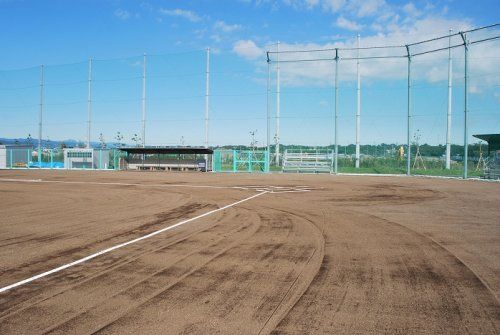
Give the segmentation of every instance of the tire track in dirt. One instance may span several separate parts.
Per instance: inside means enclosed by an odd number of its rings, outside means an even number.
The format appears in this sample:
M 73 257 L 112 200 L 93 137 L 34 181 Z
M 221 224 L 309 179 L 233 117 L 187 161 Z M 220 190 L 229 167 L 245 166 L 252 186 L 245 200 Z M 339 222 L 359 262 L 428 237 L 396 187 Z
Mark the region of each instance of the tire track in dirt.
M 105 325 L 101 328 L 112 324 L 125 315 L 145 304 L 150 300 L 179 284 L 185 278 L 197 271 L 202 267 L 253 234 L 258 228 L 261 223 L 257 220 L 246 222 L 250 218 L 257 218 L 253 215 L 248 215 L 244 219 L 238 214 L 235 218 L 240 224 L 236 228 L 222 234 L 221 238 L 208 245 L 193 251 L 181 259 L 174 257 L 174 262 L 134 284 L 116 292 L 104 301 L 89 308 L 85 311 L 48 329 L 44 329 L 43 333 L 58 334 L 97 332 L 96 325 Z M 224 220 L 219 224 L 224 226 Z
M 289 287 L 286 293 L 282 298 L 279 304 L 272 313 L 264 324 L 259 330 L 258 334 L 265 334 L 269 333 L 274 329 L 301 297 L 304 294 L 318 272 L 322 263 L 324 255 L 324 245 L 325 243 L 322 232 L 310 219 L 303 215 L 299 215 L 290 211 L 279 209 L 278 211 L 300 218 L 309 224 L 312 229 L 316 243 L 316 247 L 313 254 L 309 258 L 302 268 L 292 284 Z M 299 281 L 299 277 L 303 277 L 300 282 Z M 305 272 L 307 266 L 309 271 Z M 294 292 L 291 291 L 295 288 Z M 287 302 L 285 301 L 288 296 Z
M 130 213 L 133 206 L 132 201 L 138 193 L 125 192 L 131 197 L 126 201 L 119 201 L 111 210 L 107 210 L 107 204 L 100 205 L 100 193 L 92 189 L 92 194 L 96 194 L 98 198 L 86 205 L 97 204 L 97 207 L 92 209 L 97 214 L 85 215 L 81 210 L 90 211 L 85 206 L 75 205 L 74 203 L 61 213 L 61 209 L 52 211 L 48 208 L 34 210 L 30 207 L 28 216 L 23 216 L 23 220 L 29 228 L 20 231 L 30 233 L 26 239 L 26 234 L 20 234 L 19 244 L 14 237 L 10 239 L 8 248 L 0 248 L 0 258 L 5 256 L 8 261 L 0 265 L 0 282 L 2 287 L 7 284 L 4 280 L 8 278 L 15 281 L 28 277 L 45 269 L 54 267 L 64 262 L 75 253 L 85 253 L 85 249 L 94 250 L 109 242 L 145 231 L 150 231 L 150 229 L 141 229 L 137 226 L 147 228 L 148 224 L 155 221 L 162 222 L 154 215 L 163 209 L 167 212 L 187 204 L 193 196 L 189 193 L 179 192 L 170 192 L 167 198 L 169 202 L 162 202 L 160 192 L 141 197 L 142 200 L 137 203 L 142 207 L 137 211 L 131 211 L 137 213 L 135 219 L 131 216 L 127 217 L 122 213 Z M 19 234 L 14 227 L 10 228 L 2 225 L 3 231 L 8 234 Z M 17 260 L 10 257 L 14 252 L 23 255 L 30 255 Z M 111 194 L 116 194 L 121 190 L 113 190 Z M 11 215 L 11 211 L 7 211 L 5 215 Z M 58 203 L 57 199 L 49 203 Z M 39 248 L 41 252 L 33 252 Z M 73 195 L 81 193 L 76 192 L 69 195 Z M 67 218 L 61 221 L 61 216 Z M 17 209 L 13 213 L 20 213 Z M 117 237 L 117 230 L 121 235 Z M 30 200 L 36 202 L 36 198 Z M 41 217 L 36 213 L 42 213 Z M 147 215 L 142 214 L 148 211 Z
M 1 306 L 3 307 L 8 306 L 8 301 L 17 302 L 11 308 L 3 309 L 0 315 L 0 322 L 5 315 L 19 312 L 29 307 L 72 289 L 76 286 L 87 282 L 127 264 L 135 261 L 140 257 L 152 253 L 168 249 L 194 236 L 199 233 L 212 229 L 223 219 L 221 215 L 216 214 L 213 218 L 213 222 L 195 229 L 194 231 L 186 235 L 183 231 L 173 231 L 167 238 L 174 241 L 156 247 L 154 242 L 153 246 L 139 252 L 128 255 L 127 251 L 112 255 L 107 255 L 106 261 L 98 261 L 93 264 L 93 274 L 87 274 L 83 277 L 78 277 L 78 273 L 82 269 L 69 269 L 64 272 L 40 280 L 25 287 L 21 287 L 0 298 Z M 52 290 L 52 287 L 45 287 L 50 282 L 57 282 L 56 287 L 62 286 L 62 289 Z M 77 281 L 76 283 L 68 287 L 66 283 L 68 280 Z M 39 292 L 45 288 L 52 293 Z M 125 255 L 120 254 L 125 252 Z
M 33 317 L 39 315 L 63 315 L 67 318 L 67 312 L 61 311 L 59 307 L 66 308 L 67 301 L 74 301 L 71 310 L 75 309 L 78 303 L 84 303 L 75 310 L 85 311 L 85 302 L 97 303 L 109 296 L 109 292 L 113 293 L 121 286 L 129 286 L 135 277 L 142 278 L 149 277 L 151 273 L 157 272 L 164 273 L 169 272 L 163 268 L 158 268 L 151 259 L 159 259 L 161 264 L 170 261 L 169 266 L 175 266 L 176 261 L 180 261 L 206 247 L 202 245 L 197 250 L 194 243 L 204 243 L 209 242 L 219 235 L 226 238 L 232 234 L 237 234 L 247 229 L 248 225 L 244 225 L 236 228 L 232 225 L 218 224 L 222 221 L 217 220 L 215 224 L 201 231 L 197 231 L 179 241 L 150 250 L 134 256 L 134 260 L 115 266 L 111 269 L 107 269 L 104 273 L 100 271 L 94 276 L 82 282 L 78 283 L 39 302 L 23 309 L 21 317 L 15 313 L 8 316 L 17 323 L 23 324 L 22 319 L 28 318 L 26 322 L 33 323 Z M 54 322 L 53 318 L 34 319 L 36 327 L 48 322 L 47 327 Z M 239 215 L 233 216 L 231 215 L 225 218 L 241 221 Z M 60 276 L 63 278 L 57 278 L 57 282 L 67 282 L 67 276 Z M 4 326 L 9 323 L 5 319 L 1 321 Z M 16 329 L 15 324 L 11 324 L 12 328 Z M 172 250 L 173 244 L 178 245 Z M 204 233 L 208 236 L 199 236 Z M 109 281 L 103 282 L 104 278 Z M 166 256 L 169 260 L 164 260 Z
M 466 269 L 463 264 L 435 243 L 403 227 L 363 213 L 335 209 L 329 216 L 333 218 L 326 230 L 325 258 L 320 270 L 307 291 L 272 333 L 277 334 L 321 334 L 333 331 L 340 333 L 429 333 L 452 334 L 471 332 L 485 334 L 497 334 L 500 317 L 500 308 L 497 301 L 474 274 Z
M 214 332 L 231 333 L 246 332 L 250 329 L 260 329 L 265 324 L 271 325 L 280 319 L 282 310 L 287 308 L 296 296 L 300 296 L 309 283 L 304 273 L 312 273 L 311 280 L 315 271 L 313 264 L 320 254 L 316 241 L 320 242 L 313 236 L 315 228 L 299 217 L 283 212 L 259 207 L 260 226 L 252 236 L 229 248 L 175 285 L 165 290 L 120 318 L 100 329 L 97 333 L 165 332 L 174 333 L 210 333 Z M 158 315 L 160 311 L 168 311 L 173 315 Z M 154 322 L 147 321 L 154 317 Z M 321 259 L 316 263 L 321 264 Z

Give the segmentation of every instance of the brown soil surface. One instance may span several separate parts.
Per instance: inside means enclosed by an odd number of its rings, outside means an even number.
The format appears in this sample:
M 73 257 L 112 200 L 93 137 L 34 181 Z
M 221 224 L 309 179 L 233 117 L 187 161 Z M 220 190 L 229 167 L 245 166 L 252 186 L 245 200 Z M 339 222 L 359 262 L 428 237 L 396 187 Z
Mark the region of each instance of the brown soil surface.
M 0 288 L 102 250 L 254 195 L 267 186 L 291 187 L 266 194 L 26 284 L 0 294 L 0 334 L 220 334 L 499 334 L 500 327 L 500 183 L 422 178 L 277 174 L 268 175 L 228 174 L 13 170 L 0 172 Z M 282 193 L 299 186 L 313 188 L 310 192 Z M 37 182 L 14 182 L 6 179 L 29 179 Z M 190 187 L 207 185 L 220 188 Z

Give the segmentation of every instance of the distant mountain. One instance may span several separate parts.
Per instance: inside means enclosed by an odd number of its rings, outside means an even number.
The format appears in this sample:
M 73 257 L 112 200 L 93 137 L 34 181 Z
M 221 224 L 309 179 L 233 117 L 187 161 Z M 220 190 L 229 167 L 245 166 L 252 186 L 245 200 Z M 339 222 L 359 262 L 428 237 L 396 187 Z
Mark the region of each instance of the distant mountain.
M 85 142 L 79 141 L 72 139 L 68 139 L 59 141 L 47 140 L 42 140 L 42 148 L 60 148 L 63 142 L 65 146 L 70 148 L 75 147 L 85 147 Z M 0 144 L 11 145 L 17 144 L 20 145 L 31 145 L 34 147 L 38 146 L 38 139 L 32 139 L 30 140 L 26 138 L 0 138 Z M 100 148 L 102 143 L 98 142 L 91 142 L 91 147 L 96 148 Z M 106 143 L 107 148 L 114 148 L 120 146 L 116 143 Z

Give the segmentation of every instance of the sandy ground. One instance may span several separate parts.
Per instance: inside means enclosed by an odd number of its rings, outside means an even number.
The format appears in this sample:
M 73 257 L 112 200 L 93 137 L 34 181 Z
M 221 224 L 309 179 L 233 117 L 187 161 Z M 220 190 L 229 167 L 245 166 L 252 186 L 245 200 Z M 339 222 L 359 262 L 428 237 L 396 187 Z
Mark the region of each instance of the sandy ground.
M 0 288 L 102 250 L 257 194 L 254 186 L 267 190 L 292 190 L 304 186 L 311 188 L 310 192 L 268 193 L 18 287 L 0 294 L 0 334 L 159 334 L 496 334 L 500 332 L 500 183 L 421 178 L 276 174 L 272 175 L 69 171 L 0 171 Z M 10 181 L 6 179 L 29 179 L 37 182 Z M 266 186 L 285 186 L 291 189 L 272 189 Z M 190 186 L 217 186 L 222 188 L 196 187 Z

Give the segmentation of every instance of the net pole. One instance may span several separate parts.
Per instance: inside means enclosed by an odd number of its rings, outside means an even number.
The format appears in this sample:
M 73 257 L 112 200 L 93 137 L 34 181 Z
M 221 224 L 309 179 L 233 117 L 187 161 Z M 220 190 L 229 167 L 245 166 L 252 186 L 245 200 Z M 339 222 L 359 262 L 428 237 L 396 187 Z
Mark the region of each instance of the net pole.
M 91 123 L 92 101 L 92 59 L 89 59 L 88 64 L 88 91 L 87 112 L 87 148 L 91 148 Z
M 411 116 L 412 118 L 411 111 L 411 105 L 412 101 L 411 90 L 411 58 L 410 49 L 408 45 L 406 46 L 407 52 L 407 57 L 408 61 L 407 66 L 407 163 L 406 174 L 409 176 L 411 173 Z
M 206 48 L 206 75 L 205 106 L 205 148 L 208 148 L 209 144 L 209 108 L 210 78 L 210 48 Z
M 464 166 L 463 171 L 463 179 L 468 179 L 468 42 L 467 37 L 465 33 L 460 33 L 464 43 L 464 157 L 463 162 Z
M 276 140 L 275 155 L 276 153 L 275 161 L 277 166 L 280 166 L 280 55 L 279 51 L 280 47 L 280 43 L 278 40 L 277 45 L 277 57 L 276 64 L 277 62 L 276 77 L 276 104 L 277 102 L 276 111 Z
M 451 43 L 452 29 L 449 29 L 449 38 L 448 71 L 448 93 L 447 116 L 447 124 L 446 147 L 446 169 L 450 170 L 451 166 L 451 128 L 452 106 L 452 66 L 451 47 Z
M 38 140 L 38 158 L 39 168 L 41 165 L 41 158 L 42 142 L 43 120 L 44 98 L 44 65 L 40 65 L 40 100 L 39 109 Z
M 146 59 L 146 53 L 144 53 L 143 56 L 143 65 L 142 86 L 142 146 L 145 147 L 146 145 Z
M 267 122 L 266 129 L 266 138 L 267 150 L 268 156 L 270 153 L 270 101 L 270 83 L 271 79 L 270 62 L 268 57 L 267 66 L 267 91 L 266 98 L 267 96 L 266 107 Z M 269 170 L 269 160 L 268 159 L 266 165 L 268 172 Z
M 357 100 L 356 123 L 356 144 L 355 163 L 355 167 L 358 168 L 360 167 L 360 125 L 361 103 L 361 93 L 360 70 L 360 63 L 359 59 L 360 53 L 360 36 L 358 33 L 357 38 L 357 64 L 356 62 L 357 70 Z
M 338 63 L 339 65 L 338 49 L 336 49 L 335 54 L 335 92 L 334 111 L 335 115 L 334 120 L 334 145 L 335 149 L 334 158 L 334 173 L 337 174 L 338 172 Z

